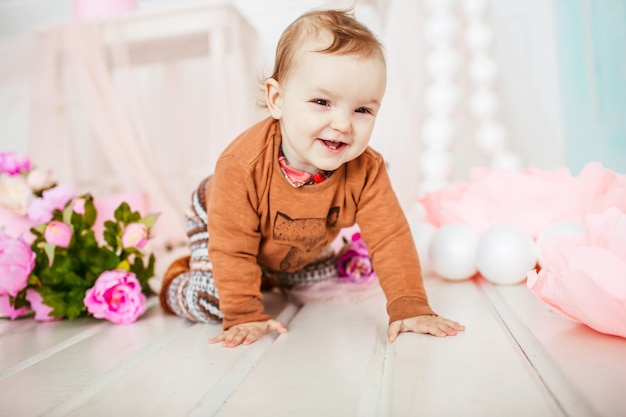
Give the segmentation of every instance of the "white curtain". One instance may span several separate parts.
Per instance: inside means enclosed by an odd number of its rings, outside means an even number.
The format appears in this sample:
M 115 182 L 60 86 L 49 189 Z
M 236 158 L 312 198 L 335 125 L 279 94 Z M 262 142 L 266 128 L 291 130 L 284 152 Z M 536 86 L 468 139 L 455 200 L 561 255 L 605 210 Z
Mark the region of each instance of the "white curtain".
M 31 125 L 28 152 L 37 165 L 50 167 L 58 181 L 75 185 L 80 192 L 91 192 L 98 198 L 122 193 L 145 192 L 149 211 L 162 213 L 155 229 L 155 245 L 175 246 L 185 240 L 184 215 L 192 190 L 203 177 L 211 174 L 218 155 L 236 135 L 262 116 L 255 106 L 259 51 L 256 34 L 233 7 L 225 6 L 184 8 L 166 13 L 135 14 L 126 18 L 89 22 L 76 22 L 48 28 L 38 34 L 32 71 Z

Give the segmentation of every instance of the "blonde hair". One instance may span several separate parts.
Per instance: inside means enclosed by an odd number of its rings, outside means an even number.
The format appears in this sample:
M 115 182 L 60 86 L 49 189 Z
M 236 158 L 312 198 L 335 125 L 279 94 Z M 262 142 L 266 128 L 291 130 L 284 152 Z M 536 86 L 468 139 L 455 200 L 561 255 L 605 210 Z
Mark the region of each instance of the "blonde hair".
M 304 44 L 313 40 L 319 40 L 329 35 L 332 41 L 328 46 L 314 52 L 343 55 L 356 55 L 366 58 L 378 55 L 384 62 L 384 49 L 381 43 L 373 33 L 364 25 L 355 19 L 351 9 L 343 10 L 328 9 L 330 10 L 316 10 L 308 12 L 300 16 L 287 27 L 282 34 L 277 45 L 273 73 L 269 78 L 273 78 L 280 83 L 284 81 L 295 64 L 295 58 L 300 49 Z M 263 107 L 267 107 L 263 99 L 259 104 Z

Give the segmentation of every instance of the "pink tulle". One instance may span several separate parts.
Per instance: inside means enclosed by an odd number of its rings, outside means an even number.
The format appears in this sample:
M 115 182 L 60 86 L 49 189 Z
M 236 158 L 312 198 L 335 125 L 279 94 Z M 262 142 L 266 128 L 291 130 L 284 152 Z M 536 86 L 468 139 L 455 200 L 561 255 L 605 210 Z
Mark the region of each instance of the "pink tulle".
M 576 236 L 554 235 L 545 239 L 540 248 L 543 260 L 543 267 L 539 272 L 533 271 L 528 274 L 527 285 L 534 294 L 545 303 L 571 320 L 583 323 L 598 331 L 609 334 L 626 337 L 626 211 L 613 207 L 598 215 L 588 215 L 583 219 L 588 231 L 585 236 Z
M 551 171 L 528 169 L 523 172 L 499 171 L 481 168 L 472 170 L 469 182 L 458 182 L 443 189 L 428 194 L 421 199 L 426 211 L 429 222 L 437 226 L 452 223 L 460 223 L 469 227 L 478 235 L 498 224 L 507 224 L 518 227 L 536 238 L 547 225 L 562 221 L 576 221 L 581 222 L 586 214 L 598 214 L 611 207 L 616 207 L 626 212 L 626 177 L 604 168 L 600 163 L 595 162 L 587 164 L 578 176 L 572 176 L 568 169 L 562 168 Z

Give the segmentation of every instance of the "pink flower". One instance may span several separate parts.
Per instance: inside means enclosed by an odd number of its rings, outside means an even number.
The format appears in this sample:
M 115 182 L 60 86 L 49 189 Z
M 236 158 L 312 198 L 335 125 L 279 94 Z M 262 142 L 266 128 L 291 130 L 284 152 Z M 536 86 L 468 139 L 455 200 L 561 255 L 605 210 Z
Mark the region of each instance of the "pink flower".
M 10 302 L 9 295 L 0 295 L 0 317 L 4 317 L 13 320 L 22 316 L 28 313 L 28 308 L 24 307 L 16 309 L 12 306 Z
M 36 224 L 43 224 L 48 222 L 52 219 L 53 215 L 53 208 L 42 198 L 34 198 L 30 204 L 27 212 L 29 220 Z
M 83 198 L 76 198 L 78 199 L 74 199 L 72 209 L 75 213 L 83 215 L 85 214 L 85 199 Z
M 35 289 L 29 288 L 26 293 L 26 300 L 29 301 L 31 309 L 33 310 L 35 314 L 34 319 L 37 321 L 47 322 L 56 320 L 56 318 L 49 315 L 53 310 L 52 308 L 44 304 L 41 296 Z
M 0 152 L 0 173 L 7 173 L 13 175 L 18 174 L 22 172 L 28 172 L 31 166 L 30 161 L 26 156 L 17 153 L 11 152 Z
M 15 296 L 26 287 L 28 279 L 34 267 L 35 255 L 25 241 L 21 238 L 14 238 L 0 232 L 0 295 L 8 294 L 12 296 Z
M 46 223 L 51 220 L 55 209 L 63 210 L 67 202 L 76 197 L 76 193 L 72 187 L 64 185 L 56 185 L 58 186 L 48 189 L 42 193 L 42 198 L 36 198 L 32 201 L 28 210 L 28 215 L 29 219 L 38 224 Z
M 347 243 L 340 252 L 338 258 L 338 266 L 339 282 L 368 283 L 376 278 L 370 257 L 368 253 L 367 248 L 359 233 L 355 233 L 352 237 L 352 241 Z
M 123 248 L 135 247 L 136 248 L 140 248 L 144 247 L 147 242 L 148 238 L 148 228 L 146 224 L 140 223 L 131 223 L 125 227 L 121 239 Z
M 90 313 L 96 318 L 103 318 L 117 324 L 123 324 L 132 323 L 145 312 L 145 303 L 146 299 L 141 290 L 141 286 L 134 273 L 123 270 L 110 270 L 102 273 L 95 282 L 94 286 L 86 291 L 84 303 Z
M 66 203 L 76 197 L 76 193 L 73 187 L 61 184 L 47 190 L 42 193 L 43 198 L 50 204 L 53 208 L 61 210 L 65 207 Z
M 69 245 L 72 237 L 73 231 L 72 227 L 64 223 L 59 221 L 53 220 L 47 226 L 45 230 L 44 235 L 46 242 L 61 248 L 67 248 Z

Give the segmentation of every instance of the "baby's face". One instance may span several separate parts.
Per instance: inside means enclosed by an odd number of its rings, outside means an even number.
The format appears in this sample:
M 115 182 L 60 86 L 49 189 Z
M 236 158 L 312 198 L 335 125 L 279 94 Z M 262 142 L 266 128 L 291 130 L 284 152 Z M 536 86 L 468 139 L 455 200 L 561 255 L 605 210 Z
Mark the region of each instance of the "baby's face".
M 331 171 L 362 154 L 368 146 L 374 124 L 386 88 L 386 70 L 384 60 L 378 56 L 364 58 L 354 55 L 337 55 L 306 51 L 296 56 L 295 64 L 288 76 L 278 87 L 280 96 L 277 109 L 272 112 L 273 116 L 281 120 L 282 145 L 285 156 L 292 167 L 312 173 L 322 170 Z

